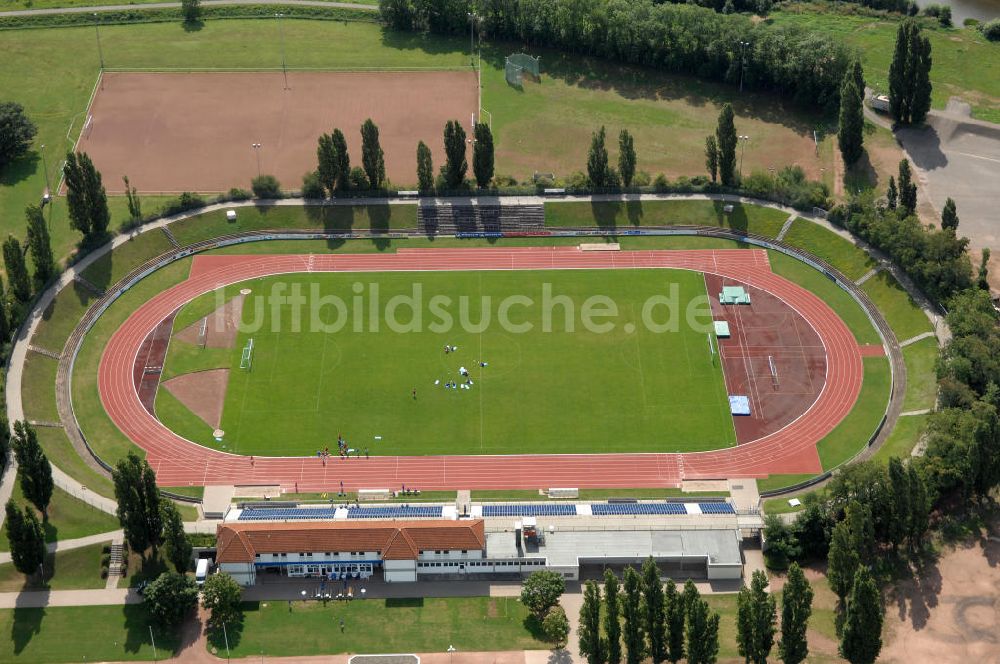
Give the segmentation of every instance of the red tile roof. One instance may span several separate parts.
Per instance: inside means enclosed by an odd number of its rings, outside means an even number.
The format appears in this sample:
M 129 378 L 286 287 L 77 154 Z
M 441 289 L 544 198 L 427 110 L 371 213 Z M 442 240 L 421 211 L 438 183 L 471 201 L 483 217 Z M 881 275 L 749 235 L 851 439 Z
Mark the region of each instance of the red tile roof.
M 217 563 L 254 562 L 256 554 L 314 552 L 380 551 L 384 560 L 415 560 L 421 550 L 482 550 L 485 546 L 484 520 L 445 521 L 441 520 L 422 521 L 338 522 L 237 522 L 220 524 L 217 529 Z

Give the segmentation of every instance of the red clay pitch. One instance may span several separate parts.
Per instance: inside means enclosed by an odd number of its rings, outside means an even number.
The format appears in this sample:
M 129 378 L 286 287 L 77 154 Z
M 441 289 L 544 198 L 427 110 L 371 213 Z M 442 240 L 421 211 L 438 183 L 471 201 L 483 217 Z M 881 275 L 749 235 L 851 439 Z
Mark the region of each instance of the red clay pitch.
M 222 192 L 234 187 L 248 189 L 252 178 L 258 174 L 258 155 L 261 173 L 275 175 L 286 189 L 299 189 L 305 172 L 315 170 L 318 137 L 339 127 L 345 134 L 353 167 L 361 165 L 360 125 L 369 117 L 379 126 L 388 179 L 404 185 L 416 182 L 416 146 L 421 139 L 431 148 L 435 165 L 444 163 L 442 131 L 447 120 L 461 120 L 468 133 L 472 113 L 478 113 L 478 79 L 473 71 L 432 71 L 424 72 L 289 72 L 287 90 L 281 72 L 219 73 L 104 73 L 76 149 L 87 152 L 103 175 L 104 184 L 109 193 L 124 193 L 123 174 L 141 192 Z
M 190 278 L 142 304 L 113 335 L 104 350 L 99 369 L 99 389 L 103 405 L 116 425 L 145 452 L 162 486 L 218 484 L 279 484 L 292 491 L 317 492 L 344 489 L 391 487 L 404 484 L 426 490 L 535 488 L 549 486 L 592 488 L 677 486 L 683 479 L 759 477 L 774 473 L 818 473 L 822 469 L 815 445 L 849 413 L 860 392 L 863 375 L 861 353 L 852 333 L 830 307 L 811 292 L 771 272 L 766 252 L 758 250 L 726 250 L 585 252 L 573 247 L 536 247 L 528 248 L 399 250 L 396 254 L 334 255 L 196 256 Z M 688 269 L 716 275 L 771 294 L 793 308 L 814 331 L 826 353 L 826 382 L 808 410 L 779 430 L 734 448 L 696 453 L 387 457 L 324 463 L 316 457 L 248 457 L 215 451 L 185 440 L 165 427 L 142 407 L 133 383 L 134 360 L 145 338 L 166 316 L 196 296 L 229 284 L 267 275 L 309 272 L 364 272 L 442 270 L 535 270 L 572 269 L 658 268 Z

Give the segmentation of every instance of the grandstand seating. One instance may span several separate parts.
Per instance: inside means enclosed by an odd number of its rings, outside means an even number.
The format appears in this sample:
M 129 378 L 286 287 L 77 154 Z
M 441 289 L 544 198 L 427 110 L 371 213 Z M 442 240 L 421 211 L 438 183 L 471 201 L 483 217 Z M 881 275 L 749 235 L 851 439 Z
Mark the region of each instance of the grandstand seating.
M 317 519 L 333 519 L 336 511 L 336 507 L 308 508 L 293 507 L 289 508 L 256 508 L 244 509 L 239 516 L 239 521 L 263 521 Z
M 591 505 L 592 514 L 596 516 L 669 515 L 685 515 L 687 511 L 684 503 L 671 503 L 601 503 Z
M 380 507 L 355 507 L 348 507 L 347 515 L 349 519 L 390 519 L 397 518 L 401 519 L 420 518 L 442 518 L 444 509 L 440 506 L 402 506 Z
M 731 504 L 727 502 L 711 502 L 707 503 L 697 503 L 702 513 L 710 515 L 719 514 L 735 514 L 735 510 Z
M 570 504 L 560 504 L 516 504 L 482 505 L 482 513 L 484 517 L 511 517 L 534 516 L 575 516 L 577 512 L 576 505 Z
M 503 233 L 536 232 L 544 230 L 544 208 L 540 205 L 516 206 L 482 205 L 466 205 L 454 204 L 439 206 L 418 206 L 418 229 L 429 236 L 448 234 L 487 234 L 494 235 Z

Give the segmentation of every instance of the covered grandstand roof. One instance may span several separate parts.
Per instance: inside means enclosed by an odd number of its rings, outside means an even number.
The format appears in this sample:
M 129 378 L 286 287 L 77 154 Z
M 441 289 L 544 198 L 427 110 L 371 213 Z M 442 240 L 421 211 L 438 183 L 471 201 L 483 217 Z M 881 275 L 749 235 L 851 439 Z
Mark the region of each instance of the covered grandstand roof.
M 266 553 L 379 551 L 385 560 L 415 560 L 421 550 L 472 550 L 483 549 L 485 545 L 484 520 L 457 521 L 444 520 L 424 521 L 346 522 L 309 522 L 287 523 L 261 522 L 232 522 L 219 525 L 217 531 L 217 562 L 222 563 L 254 562 L 256 554 Z

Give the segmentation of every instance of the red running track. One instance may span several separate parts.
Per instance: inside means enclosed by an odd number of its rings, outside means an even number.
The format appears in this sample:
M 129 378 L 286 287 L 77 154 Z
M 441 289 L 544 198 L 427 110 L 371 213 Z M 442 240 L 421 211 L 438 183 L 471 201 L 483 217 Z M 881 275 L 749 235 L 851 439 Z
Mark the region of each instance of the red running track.
M 344 489 L 389 488 L 404 484 L 426 490 L 535 488 L 557 486 L 589 488 L 658 487 L 677 486 L 682 479 L 761 477 L 773 473 L 818 473 L 822 469 L 815 445 L 849 413 L 860 392 L 863 374 L 861 354 L 852 333 L 828 305 L 807 290 L 771 272 L 766 252 L 759 250 L 725 250 L 585 252 L 573 247 L 533 247 L 525 248 L 425 249 L 401 250 L 394 254 L 347 255 L 197 256 L 188 279 L 143 303 L 114 334 L 104 350 L 99 369 L 99 392 L 110 419 L 145 452 L 161 486 L 220 484 L 279 484 L 290 491 L 315 492 Z M 827 353 L 826 385 L 817 399 L 804 414 L 779 431 L 737 447 L 707 452 L 622 454 L 374 457 L 368 460 L 330 460 L 326 465 L 318 457 L 258 457 L 252 465 L 248 457 L 219 452 L 185 440 L 162 425 L 141 406 L 131 377 L 137 351 L 150 331 L 177 308 L 197 296 L 228 284 L 268 275 L 308 272 L 380 272 L 384 271 L 673 268 L 712 273 L 768 291 L 788 303 L 817 331 Z

